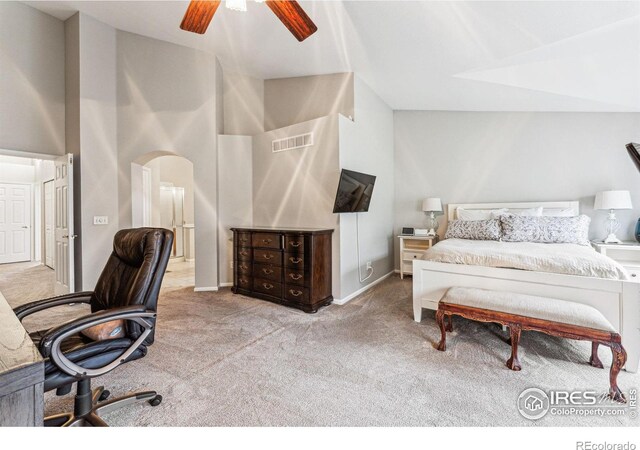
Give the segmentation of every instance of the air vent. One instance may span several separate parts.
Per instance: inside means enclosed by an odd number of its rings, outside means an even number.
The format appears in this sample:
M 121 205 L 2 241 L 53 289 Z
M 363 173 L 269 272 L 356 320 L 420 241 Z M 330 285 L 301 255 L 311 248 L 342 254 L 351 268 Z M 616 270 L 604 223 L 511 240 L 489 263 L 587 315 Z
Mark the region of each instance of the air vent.
M 298 135 L 272 141 L 272 152 L 279 152 L 303 148 L 308 147 L 313 145 L 313 133 L 305 133 L 307 134 Z

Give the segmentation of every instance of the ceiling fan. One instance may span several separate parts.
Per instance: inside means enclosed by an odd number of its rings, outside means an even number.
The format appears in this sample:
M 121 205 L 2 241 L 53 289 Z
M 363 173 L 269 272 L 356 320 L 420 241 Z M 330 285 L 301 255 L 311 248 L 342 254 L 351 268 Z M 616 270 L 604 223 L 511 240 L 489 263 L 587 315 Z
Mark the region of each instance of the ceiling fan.
M 317 31 L 317 27 L 297 2 L 292 0 L 265 0 L 266 4 L 297 39 L 301 42 Z M 204 34 L 222 0 L 208 1 L 202 1 L 192 0 L 189 5 L 180 26 L 181 29 L 200 34 Z M 242 11 L 246 11 L 246 0 L 226 0 L 226 4 L 227 8 Z M 261 3 L 262 0 L 255 0 Z

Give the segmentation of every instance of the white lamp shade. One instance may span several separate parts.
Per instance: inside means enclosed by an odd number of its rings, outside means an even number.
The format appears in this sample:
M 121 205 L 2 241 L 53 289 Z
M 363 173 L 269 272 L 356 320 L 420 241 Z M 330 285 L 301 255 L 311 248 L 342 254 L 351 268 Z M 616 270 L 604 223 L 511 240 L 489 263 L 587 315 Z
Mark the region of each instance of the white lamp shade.
M 604 210 L 632 209 L 631 197 L 629 191 L 604 191 L 596 194 L 594 209 Z
M 422 209 L 424 211 L 430 212 L 432 211 L 437 212 L 441 212 L 442 210 L 442 206 L 441 199 L 439 198 L 427 198 L 423 200 Z

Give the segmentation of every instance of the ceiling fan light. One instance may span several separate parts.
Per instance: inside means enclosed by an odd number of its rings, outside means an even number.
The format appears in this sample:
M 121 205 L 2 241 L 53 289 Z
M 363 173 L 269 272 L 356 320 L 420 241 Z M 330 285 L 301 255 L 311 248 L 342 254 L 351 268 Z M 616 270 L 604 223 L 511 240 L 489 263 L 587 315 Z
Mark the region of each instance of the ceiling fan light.
M 246 12 L 247 10 L 247 5 L 246 0 L 226 0 L 225 4 L 227 8 L 232 10 Z

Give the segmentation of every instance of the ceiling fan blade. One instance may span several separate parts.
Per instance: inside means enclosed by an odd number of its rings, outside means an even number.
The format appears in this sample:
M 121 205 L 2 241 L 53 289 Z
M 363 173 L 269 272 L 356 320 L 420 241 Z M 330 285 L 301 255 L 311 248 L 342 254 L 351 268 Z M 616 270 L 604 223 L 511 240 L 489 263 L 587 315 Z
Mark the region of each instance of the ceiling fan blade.
M 220 0 L 210 1 L 200 1 L 192 0 L 189 5 L 181 23 L 180 28 L 184 30 L 200 34 L 204 34 L 221 2 Z
M 267 0 L 266 4 L 276 15 L 280 20 L 296 38 L 297 40 L 301 42 L 317 31 L 317 27 L 297 2 L 292 0 Z

